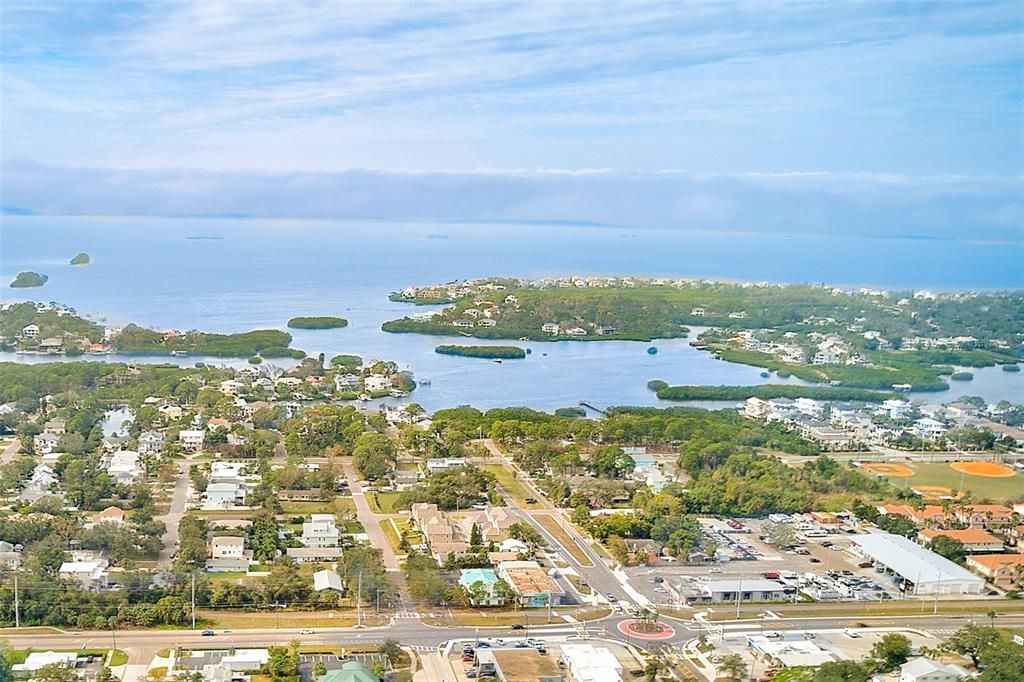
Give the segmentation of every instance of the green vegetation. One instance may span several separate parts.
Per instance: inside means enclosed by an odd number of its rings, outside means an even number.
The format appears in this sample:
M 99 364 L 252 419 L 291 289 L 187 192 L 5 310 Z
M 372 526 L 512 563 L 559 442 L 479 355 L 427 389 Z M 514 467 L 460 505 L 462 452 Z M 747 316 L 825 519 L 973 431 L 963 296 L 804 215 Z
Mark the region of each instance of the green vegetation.
M 524 349 L 514 346 L 486 346 L 440 345 L 435 348 L 436 353 L 448 355 L 490 359 L 520 359 L 525 358 L 527 354 Z
M 113 347 L 120 352 L 143 354 L 166 354 L 170 352 L 181 352 L 222 357 L 248 357 L 261 354 L 261 350 L 267 348 L 286 348 L 292 340 L 291 334 L 277 330 L 256 330 L 244 333 L 228 334 L 220 334 L 200 332 L 189 332 L 182 334 L 164 333 L 129 324 L 112 339 Z
M 0 336 L 11 339 L 21 335 L 24 328 L 29 325 L 35 325 L 39 327 L 38 339 L 50 337 L 71 337 L 90 342 L 99 342 L 103 337 L 103 331 L 98 325 L 74 315 L 72 309 L 57 309 L 47 305 L 42 309 L 32 302 L 15 304 L 0 312 Z M 24 343 L 29 344 L 32 340 L 26 339 Z
M 1019 372 L 1022 370 L 1018 364 L 1005 364 L 1000 368 L 1006 372 Z
M 270 346 L 261 349 L 259 355 L 265 359 L 288 357 L 294 359 L 303 359 L 307 354 L 301 350 L 286 347 Z
M 80 252 L 71 259 L 70 264 L 74 266 L 88 265 L 91 261 L 90 255 L 85 252 Z
M 16 288 L 29 288 L 40 287 L 44 285 L 48 279 L 48 277 L 32 271 L 21 271 L 11 283 L 9 287 Z
M 356 368 L 362 365 L 363 360 L 360 356 L 348 354 L 342 354 L 331 357 L 330 363 L 332 367 Z
M 713 346 L 714 353 L 723 360 L 775 370 L 781 376 L 791 375 L 809 382 L 818 383 L 838 382 L 841 386 L 888 391 L 893 385 L 910 384 L 915 391 L 939 391 L 948 389 L 948 385 L 939 378 L 941 374 L 950 372 L 927 364 L 915 358 L 916 352 L 909 351 L 883 354 L 879 352 L 875 362 L 889 360 L 888 365 L 879 363 L 875 366 L 843 365 L 834 364 L 810 365 L 787 363 L 767 353 L 728 347 Z
M 896 397 L 896 394 L 855 388 L 808 386 L 781 384 L 769 384 L 749 386 L 703 386 L 697 385 L 669 386 L 661 382 L 649 382 L 649 386 L 654 383 L 657 396 L 661 399 L 679 401 L 714 400 L 744 400 L 751 397 L 766 399 L 781 398 L 809 398 L 818 400 L 879 402 Z
M 263 362 L 263 358 L 257 355 L 258 356 L 252 356 L 247 359 L 248 363 L 252 365 L 258 365 Z
M 306 317 L 300 316 L 289 319 L 287 326 L 291 328 L 306 329 L 324 329 L 343 328 L 348 325 L 348 320 L 340 317 L 326 316 L 322 316 Z
M 965 371 L 958 371 L 950 375 L 950 379 L 957 381 L 971 381 L 974 377 L 973 373 Z

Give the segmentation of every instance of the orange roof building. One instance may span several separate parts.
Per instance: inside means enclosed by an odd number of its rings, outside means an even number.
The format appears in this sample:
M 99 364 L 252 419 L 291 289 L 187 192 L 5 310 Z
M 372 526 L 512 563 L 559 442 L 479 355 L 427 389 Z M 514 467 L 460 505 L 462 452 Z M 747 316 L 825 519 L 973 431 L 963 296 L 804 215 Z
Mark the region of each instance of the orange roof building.
M 1002 551 L 1004 545 L 1000 539 L 985 531 L 977 529 L 952 530 L 948 529 L 925 529 L 918 534 L 924 546 L 928 546 L 938 537 L 943 536 L 960 541 L 967 552 L 995 552 Z
M 968 567 L 975 572 L 988 578 L 997 585 L 1003 587 L 1009 587 L 1019 583 L 1024 576 L 1024 554 L 988 554 L 986 555 L 977 555 L 968 557 L 966 561 Z

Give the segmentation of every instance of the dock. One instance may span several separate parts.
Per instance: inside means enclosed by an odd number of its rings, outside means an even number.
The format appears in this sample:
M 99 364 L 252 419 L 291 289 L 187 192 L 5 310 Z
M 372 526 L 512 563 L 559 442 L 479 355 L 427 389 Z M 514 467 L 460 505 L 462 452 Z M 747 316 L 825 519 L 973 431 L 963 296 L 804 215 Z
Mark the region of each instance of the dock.
M 580 400 L 579 405 L 586 408 L 594 411 L 602 415 L 607 415 L 606 411 L 597 407 L 591 403 L 585 400 Z

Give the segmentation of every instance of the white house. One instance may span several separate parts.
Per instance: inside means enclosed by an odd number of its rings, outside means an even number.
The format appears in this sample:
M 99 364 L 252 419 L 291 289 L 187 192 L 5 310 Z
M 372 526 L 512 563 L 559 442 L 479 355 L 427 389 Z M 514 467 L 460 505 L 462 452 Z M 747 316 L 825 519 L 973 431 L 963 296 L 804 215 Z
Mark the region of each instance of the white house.
M 560 332 L 560 326 L 556 323 L 544 323 L 541 328 L 542 332 L 555 335 Z
M 32 324 L 25 326 L 22 330 L 22 338 L 32 339 L 37 338 L 40 332 L 40 328 L 36 324 Z
M 365 390 L 373 392 L 376 391 L 389 390 L 392 386 L 391 378 L 383 375 L 378 375 L 374 374 L 366 377 L 364 381 Z
M 942 422 L 926 417 L 915 421 L 913 425 L 914 433 L 923 439 L 936 440 L 943 438 L 947 432 L 947 428 Z
M 900 666 L 900 673 L 899 682 L 956 682 L 966 676 L 966 672 L 959 667 L 940 663 L 924 657 L 920 657 L 907 662 Z
M 36 452 L 40 454 L 48 454 L 53 452 L 60 440 L 60 437 L 51 433 L 42 433 L 33 437 L 33 446 Z
M 573 327 L 566 330 L 564 334 L 571 336 L 586 336 L 588 332 L 584 329 L 579 327 Z
M 146 473 L 139 461 L 140 457 L 139 452 L 123 450 L 115 453 L 111 455 L 108 467 L 106 472 L 119 484 L 132 484 Z
M 202 449 L 205 437 L 205 430 L 201 429 L 187 429 L 179 431 L 179 440 L 186 449 L 193 451 L 198 451 Z
M 314 590 L 317 592 L 328 590 L 336 592 L 340 594 L 345 590 L 340 576 L 334 571 L 325 569 L 318 571 L 313 574 Z
M 311 521 L 303 523 L 303 530 L 301 541 L 305 547 L 317 548 L 332 547 L 337 547 L 339 542 L 340 534 L 335 524 L 335 520 L 333 514 L 312 514 Z
M 203 503 L 203 508 L 208 510 L 225 509 L 229 509 L 244 502 L 245 496 L 245 492 L 238 483 L 224 482 L 218 483 L 210 483 L 205 492 L 205 499 Z
M 236 536 L 219 536 L 213 538 L 211 542 L 211 554 L 213 559 L 226 559 L 241 558 L 245 556 L 244 543 L 244 538 Z
M 146 431 L 139 435 L 138 443 L 139 453 L 145 455 L 155 455 L 160 453 L 163 447 L 165 437 L 163 433 L 158 431 Z
M 183 411 L 181 407 L 171 402 L 163 402 L 156 408 L 159 413 L 170 420 L 176 420 L 181 418 Z
M 58 574 L 61 578 L 73 581 L 85 590 L 98 590 L 105 589 L 108 585 L 109 574 L 107 561 L 100 559 L 63 562 L 59 569 Z

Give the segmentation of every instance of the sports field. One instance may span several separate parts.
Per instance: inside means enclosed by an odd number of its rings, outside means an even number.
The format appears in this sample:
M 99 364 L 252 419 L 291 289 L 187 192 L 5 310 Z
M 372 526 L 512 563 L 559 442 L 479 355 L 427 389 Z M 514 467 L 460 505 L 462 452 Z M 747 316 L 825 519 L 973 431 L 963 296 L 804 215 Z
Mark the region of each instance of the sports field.
M 977 462 L 951 463 L 920 463 L 914 462 L 894 465 L 911 469 L 913 474 L 909 476 L 889 475 L 889 483 L 900 488 L 930 486 L 935 488 L 934 497 L 941 497 L 942 489 L 969 491 L 974 498 L 988 498 L 995 501 L 1024 501 L 1024 475 L 993 463 Z M 879 471 L 866 470 L 873 473 L 886 475 Z M 953 467 L 966 469 L 960 472 Z M 987 475 L 977 475 L 982 472 Z

